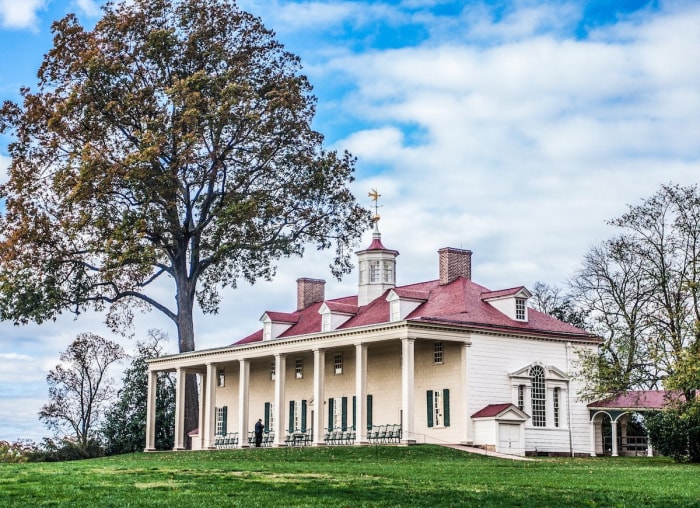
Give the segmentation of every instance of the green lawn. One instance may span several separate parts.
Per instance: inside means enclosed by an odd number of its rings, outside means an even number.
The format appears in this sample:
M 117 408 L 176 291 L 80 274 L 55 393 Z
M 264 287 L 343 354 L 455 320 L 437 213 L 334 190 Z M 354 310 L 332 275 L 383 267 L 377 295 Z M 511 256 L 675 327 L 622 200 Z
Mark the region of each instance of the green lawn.
M 65 463 L 0 464 L 0 506 L 87 506 L 94 507 L 123 506 L 157 506 L 218 508 L 232 506 L 345 506 L 349 507 L 366 506 L 446 507 L 451 506 L 618 506 L 641 507 L 700 506 L 700 465 L 677 465 L 666 459 L 632 458 L 544 459 L 528 462 L 505 460 L 473 455 L 436 446 L 421 445 L 410 447 L 387 447 L 230 450 L 226 451 L 137 454 Z

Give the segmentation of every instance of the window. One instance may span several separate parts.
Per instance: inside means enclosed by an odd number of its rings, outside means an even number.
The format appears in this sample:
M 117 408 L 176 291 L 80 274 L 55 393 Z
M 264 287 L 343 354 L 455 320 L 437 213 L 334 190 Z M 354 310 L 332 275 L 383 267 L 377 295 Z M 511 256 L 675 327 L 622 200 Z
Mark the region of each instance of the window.
M 450 427 L 450 421 L 449 389 L 440 390 L 427 390 L 427 421 L 428 427 Z
M 518 385 L 518 396 L 517 405 L 520 410 L 524 410 L 525 392 L 525 385 L 520 384 L 522 385 Z
M 390 303 L 390 321 L 393 322 L 399 321 L 401 319 L 400 310 L 400 302 L 399 300 L 395 300 Z
M 306 420 L 307 400 L 291 400 L 289 403 L 289 432 L 297 431 L 306 432 Z
M 380 261 L 370 261 L 370 283 L 377 283 L 381 282 L 380 276 L 381 268 Z
M 339 353 L 334 355 L 334 374 L 339 375 L 343 373 L 343 357 L 342 353 Z
M 385 283 L 393 283 L 394 281 L 393 273 L 394 269 L 394 263 L 391 261 L 384 261 L 384 268 L 383 279 Z
M 271 323 L 264 323 L 263 330 L 263 339 L 264 341 L 271 340 L 272 338 L 272 327 Z
M 525 299 L 520 298 L 516 298 L 515 300 L 516 312 L 516 320 L 525 321 L 526 317 L 525 316 L 525 312 L 526 308 Z
M 322 332 L 326 332 L 331 331 L 331 314 L 330 312 L 326 312 L 322 314 Z
M 328 402 L 329 410 L 328 417 L 328 425 L 329 429 L 340 429 L 344 431 L 347 430 L 348 401 L 347 397 L 339 397 L 335 398 L 330 398 Z
M 297 358 L 295 364 L 295 378 L 298 379 L 302 379 L 303 377 L 303 359 L 299 358 Z
M 433 346 L 434 352 L 433 350 L 434 356 L 434 363 L 437 364 L 442 364 L 443 362 L 443 342 L 435 342 Z
M 540 427 L 546 426 L 546 396 L 544 370 L 541 366 L 535 365 L 530 370 L 530 374 L 532 381 L 531 397 L 532 407 L 532 422 L 533 426 Z
M 220 371 L 219 369 L 217 373 L 218 381 L 218 387 L 224 387 L 225 385 L 225 372 L 222 368 Z
M 556 387 L 553 391 L 553 422 L 555 427 L 560 427 L 560 388 Z
M 216 430 L 215 435 L 225 435 L 227 432 L 227 406 L 216 408 Z
M 275 423 L 275 407 L 274 402 L 266 402 L 265 405 L 264 422 L 265 428 L 265 432 L 273 432 Z
M 270 366 L 270 378 L 273 382 L 276 378 L 276 364 L 275 360 L 272 360 Z

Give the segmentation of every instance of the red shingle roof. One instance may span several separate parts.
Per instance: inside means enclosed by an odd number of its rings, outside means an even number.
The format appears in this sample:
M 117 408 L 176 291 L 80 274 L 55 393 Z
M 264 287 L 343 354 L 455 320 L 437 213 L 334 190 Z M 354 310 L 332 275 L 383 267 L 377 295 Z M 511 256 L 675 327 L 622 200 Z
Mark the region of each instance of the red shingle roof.
M 494 291 L 487 291 L 481 294 L 481 298 L 485 300 L 496 298 L 500 298 L 508 296 L 513 296 L 520 292 L 521 290 L 525 289 L 523 285 L 518 287 Z
M 518 407 L 511 403 L 503 403 L 501 404 L 490 404 L 473 414 L 470 418 L 482 418 L 495 417 L 499 415 L 511 407 Z
M 680 392 L 675 391 L 655 390 L 643 390 L 641 391 L 630 391 L 604 400 L 593 402 L 587 405 L 591 408 L 624 409 L 662 409 L 668 406 L 670 402 L 684 399 Z
M 461 277 L 449 284 L 441 286 L 438 280 L 408 285 L 394 288 L 395 293 L 427 297 L 406 319 L 410 321 L 424 321 L 489 330 L 544 335 L 572 336 L 579 339 L 584 338 L 594 339 L 590 334 L 574 326 L 532 309 L 528 310 L 528 322 L 513 320 L 482 299 L 483 293 L 494 293 L 470 280 Z M 390 304 L 386 300 L 389 289 L 383 294 L 363 307 L 357 307 L 357 296 L 332 299 L 325 302 L 331 308 L 353 309 L 356 313 L 339 327 L 339 330 L 380 324 L 390 322 Z M 285 322 L 294 322 L 279 338 L 284 338 L 313 333 L 320 333 L 321 329 L 321 317 L 318 311 L 323 302 L 319 302 L 310 305 L 305 309 L 291 313 L 267 313 L 272 318 L 287 316 Z M 245 344 L 262 340 L 262 332 L 258 331 L 234 344 Z

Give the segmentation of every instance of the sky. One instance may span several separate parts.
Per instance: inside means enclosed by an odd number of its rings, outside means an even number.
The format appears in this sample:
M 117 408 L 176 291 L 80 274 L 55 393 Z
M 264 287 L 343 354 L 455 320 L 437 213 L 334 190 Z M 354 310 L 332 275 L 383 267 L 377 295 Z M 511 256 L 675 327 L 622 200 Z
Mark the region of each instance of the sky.
M 607 222 L 656 192 L 663 183 L 696 184 L 700 169 L 700 2 L 677 0 L 468 1 L 428 0 L 344 1 L 240 0 L 238 5 L 261 18 L 288 50 L 299 56 L 319 102 L 314 127 L 325 135 L 328 149 L 348 150 L 358 158 L 353 190 L 360 203 L 370 207 L 369 189 L 380 191 L 380 228 L 385 246 L 398 250 L 397 281 L 398 285 L 437 279 L 437 249 L 448 246 L 473 250 L 473 280 L 493 290 L 523 285 L 531 288 L 537 280 L 561 287 L 574 275 L 587 249 L 617 233 Z M 49 396 L 45 378 L 69 343 L 81 332 L 91 331 L 120 342 L 128 351 L 152 328 L 164 329 L 170 337 L 169 350 L 176 353 L 176 329 L 156 311 L 137 315 L 131 338 L 112 335 L 100 314 L 66 315 L 53 322 L 18 327 L 0 322 L 0 440 L 39 439 L 51 435 L 36 415 Z M 356 294 L 357 273 L 335 282 L 328 268 L 332 253 L 308 250 L 302 259 L 282 260 L 274 279 L 223 291 L 220 313 L 194 317 L 197 349 L 225 346 L 260 328 L 259 317 L 267 310 L 294 311 L 297 277 L 325 278 L 327 298 Z M 101 16 L 99 0 L 0 0 L 0 100 L 18 100 L 20 86 L 36 87 L 36 72 L 51 44 L 50 24 L 71 11 L 89 28 Z M 8 163 L 8 136 L 0 136 L 0 180 Z M 166 302 L 173 289 L 160 289 Z M 369 245 L 369 231 L 357 248 Z

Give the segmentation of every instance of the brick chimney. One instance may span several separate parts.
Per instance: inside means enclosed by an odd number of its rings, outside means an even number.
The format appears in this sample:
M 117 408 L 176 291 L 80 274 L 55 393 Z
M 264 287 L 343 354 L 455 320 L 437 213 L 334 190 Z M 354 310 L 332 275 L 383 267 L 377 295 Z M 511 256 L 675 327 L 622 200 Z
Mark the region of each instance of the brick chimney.
M 449 284 L 461 276 L 471 281 L 471 259 L 472 251 L 447 247 L 439 250 L 439 276 L 441 285 Z
M 297 310 L 302 310 L 309 306 L 310 304 L 324 301 L 325 297 L 325 281 L 320 279 L 302 278 L 297 279 Z

